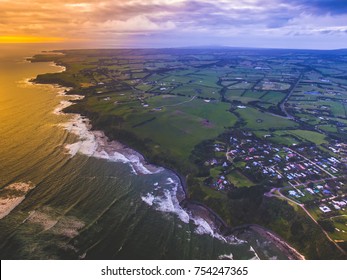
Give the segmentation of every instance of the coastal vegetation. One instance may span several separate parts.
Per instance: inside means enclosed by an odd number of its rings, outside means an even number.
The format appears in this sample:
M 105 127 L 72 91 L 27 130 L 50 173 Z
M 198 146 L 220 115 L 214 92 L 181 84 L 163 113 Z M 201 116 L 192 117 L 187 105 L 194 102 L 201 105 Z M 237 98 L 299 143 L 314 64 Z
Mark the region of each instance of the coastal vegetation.
M 345 258 L 347 239 L 342 208 L 331 211 L 335 216 L 317 215 L 312 218 L 305 211 L 313 212 L 323 205 L 331 208 L 334 203 L 332 197 L 340 203 L 345 202 L 346 186 L 346 157 L 347 119 L 346 110 L 347 86 L 342 73 L 326 72 L 318 61 L 332 61 L 347 72 L 346 55 L 338 52 L 324 53 L 249 50 L 245 51 L 224 49 L 220 50 L 167 49 L 163 50 L 64 50 L 63 54 L 45 53 L 35 56 L 32 61 L 52 61 L 66 67 L 66 72 L 40 75 L 34 80 L 39 83 L 54 83 L 73 88 L 68 94 L 78 94 L 86 97 L 65 109 L 66 112 L 79 113 L 89 118 L 94 130 L 103 130 L 110 140 L 115 139 L 141 152 L 149 162 L 172 169 L 178 173 L 186 183 L 189 199 L 206 205 L 220 216 L 231 228 L 249 224 L 257 224 L 270 229 L 282 237 L 309 259 L 334 259 Z M 310 188 L 309 183 L 320 181 L 325 187 L 311 199 L 301 200 L 288 194 L 275 193 L 274 189 L 303 187 Z M 323 203 L 323 199 L 331 204 Z

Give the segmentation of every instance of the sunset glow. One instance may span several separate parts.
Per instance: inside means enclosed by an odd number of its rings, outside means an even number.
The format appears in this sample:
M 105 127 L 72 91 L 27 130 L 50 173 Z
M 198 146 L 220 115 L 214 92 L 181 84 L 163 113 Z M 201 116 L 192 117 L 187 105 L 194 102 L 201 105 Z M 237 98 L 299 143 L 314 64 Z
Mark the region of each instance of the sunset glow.
M 341 48 L 347 46 L 347 2 L 339 0 L 328 1 L 324 0 L 228 0 L 203 0 L 199 1 L 183 0 L 149 0 L 145 1 L 135 0 L 118 1 L 114 0 L 68 0 L 62 1 L 54 0 L 50 1 L 36 0 L 31 1 L 21 0 L 16 1 L 0 0 L 0 42 L 28 43 L 45 42 L 70 42 L 71 39 L 64 40 L 60 38 L 71 38 L 78 41 L 82 40 L 90 46 L 127 47 L 162 47 L 215 45 L 216 44 L 227 46 L 262 47 L 301 48 L 320 48 L 324 49 Z

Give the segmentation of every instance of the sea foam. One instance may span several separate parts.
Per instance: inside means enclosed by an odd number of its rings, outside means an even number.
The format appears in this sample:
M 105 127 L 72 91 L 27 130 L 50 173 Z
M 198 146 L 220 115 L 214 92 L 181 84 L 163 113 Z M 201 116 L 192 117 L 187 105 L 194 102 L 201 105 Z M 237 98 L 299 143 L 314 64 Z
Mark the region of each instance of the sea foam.
M 171 213 L 175 214 L 183 223 L 189 223 L 190 217 L 188 212 L 182 208 L 178 199 L 178 188 L 180 184 L 179 180 L 175 181 L 169 177 L 163 186 L 158 185 L 152 192 L 145 195 L 141 197 L 144 202 L 153 207 L 157 210 L 162 212 Z
M 68 122 L 61 124 L 62 127 L 71 133 L 76 135 L 79 139 L 74 143 L 66 144 L 65 147 L 72 157 L 79 153 L 88 156 L 104 159 L 115 162 L 122 162 L 130 165 L 134 174 L 151 174 L 160 172 L 164 169 L 146 163 L 142 155 L 116 141 L 109 141 L 108 139 L 102 131 L 93 131 L 89 119 L 86 118 L 78 114 L 67 114 L 71 117 Z M 74 100 L 79 100 L 83 98 L 83 96 L 75 95 L 68 95 L 69 100 L 62 100 L 58 106 L 54 110 L 54 114 L 60 115 L 64 114 L 62 110 L 72 105 Z M 67 88 L 63 88 L 59 94 L 66 97 Z
M 204 219 L 203 217 L 199 215 L 199 211 L 192 212 L 181 207 L 178 197 L 180 196 L 179 191 L 183 192 L 179 178 L 169 177 L 163 182 L 159 182 L 157 188 L 150 190 L 152 191 L 141 197 L 141 200 L 156 210 L 166 213 L 171 213 L 177 216 L 184 224 L 192 224 L 194 227 L 194 233 L 200 235 L 208 235 L 219 240 L 224 243 L 231 245 L 237 245 L 246 243 L 246 241 L 241 240 L 233 236 L 224 236 L 220 234 L 213 221 Z M 231 259 L 233 258 L 232 254 L 219 256 L 220 258 L 227 259 Z
M 150 193 L 146 194 L 146 195 L 141 197 L 144 202 L 153 207 L 157 210 L 162 212 L 171 213 L 175 214 L 183 223 L 189 223 L 190 218 L 189 213 L 182 208 L 177 198 L 177 186 L 174 186 L 170 189 L 164 189 L 156 188 L 156 194 Z

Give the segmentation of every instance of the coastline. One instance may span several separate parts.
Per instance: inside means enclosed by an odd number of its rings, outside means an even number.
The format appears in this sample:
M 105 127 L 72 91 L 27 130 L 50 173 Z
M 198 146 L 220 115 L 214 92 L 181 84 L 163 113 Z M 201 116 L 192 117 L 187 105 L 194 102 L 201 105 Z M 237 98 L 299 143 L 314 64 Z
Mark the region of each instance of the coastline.
M 304 257 L 286 242 L 275 234 L 260 226 L 256 225 L 243 225 L 239 227 L 231 228 L 211 209 L 204 205 L 189 198 L 188 187 L 186 183 L 186 179 L 175 171 L 169 168 L 157 166 L 148 162 L 142 154 L 132 149 L 126 145 L 114 140 L 110 141 L 103 131 L 97 130 L 92 130 L 93 124 L 89 119 L 79 114 L 69 113 L 64 113 L 63 110 L 72 105 L 74 101 L 84 99 L 83 95 L 70 94 L 73 88 L 58 84 L 51 84 L 61 90 L 59 94 L 68 96 L 71 99 L 61 101 L 60 105 L 54 110 L 54 114 L 67 114 L 73 116 L 70 121 L 60 126 L 79 137 L 80 141 L 70 144 L 66 146 L 68 153 L 73 156 L 79 153 L 116 162 L 128 163 L 132 168 L 134 173 L 143 175 L 156 173 L 165 169 L 170 171 L 176 175 L 179 180 L 179 186 L 180 190 L 177 190 L 176 195 L 180 206 L 185 210 L 189 212 L 191 220 L 203 219 L 210 227 L 212 231 L 210 235 L 229 242 L 238 242 L 237 238 L 231 234 L 241 230 L 251 230 L 256 231 L 279 247 L 282 252 L 287 255 L 289 259 L 304 259 Z M 53 64 L 64 69 L 60 72 L 66 71 L 66 66 L 57 64 L 53 60 Z M 41 84 L 36 78 L 30 82 Z M 177 194 L 183 192 L 184 195 L 179 198 Z M 206 231 L 200 234 L 207 233 Z
M 289 260 L 305 260 L 305 256 L 299 253 L 296 249 L 291 246 L 285 241 L 275 233 L 268 229 L 256 224 L 245 224 L 247 225 L 242 225 L 231 229 L 231 234 L 235 234 L 237 236 L 245 231 L 253 231 L 258 233 L 259 235 L 271 240 L 278 249 L 283 252 L 287 252 L 287 253 Z
M 6 186 L 0 190 L 0 220 L 7 216 L 9 214 L 25 199 L 27 194 L 33 189 L 36 188 L 34 187 L 36 186 L 29 182 L 28 183 L 22 182 L 17 182 Z

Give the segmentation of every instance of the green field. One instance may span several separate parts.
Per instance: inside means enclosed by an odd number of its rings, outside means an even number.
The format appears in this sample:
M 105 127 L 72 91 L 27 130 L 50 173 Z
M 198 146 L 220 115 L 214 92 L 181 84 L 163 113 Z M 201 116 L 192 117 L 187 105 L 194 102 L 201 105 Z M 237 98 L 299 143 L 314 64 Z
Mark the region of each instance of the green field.
M 254 85 L 251 83 L 249 83 L 245 81 L 241 82 L 238 82 L 232 85 L 228 86 L 228 89 L 233 90 L 237 89 L 241 89 L 246 90 L 244 89 L 249 89 Z
M 347 216 L 345 215 L 340 215 L 342 216 L 338 216 L 330 218 L 330 220 L 334 223 L 335 229 L 334 233 L 331 233 L 330 235 L 333 239 L 338 240 L 347 240 Z
M 285 97 L 287 95 L 281 92 L 271 91 L 270 91 L 261 97 L 262 102 L 263 101 L 272 103 L 276 105 L 282 101 Z
M 230 127 L 234 125 L 236 121 L 236 117 L 227 111 L 229 105 L 222 103 L 206 103 L 200 100 L 193 100 L 192 102 L 186 103 L 176 107 L 165 107 L 162 111 L 156 112 L 146 112 L 132 113 L 126 119 L 128 123 L 126 127 L 142 139 L 150 138 L 154 141 L 154 145 L 159 145 L 170 151 L 171 154 L 187 160 L 195 145 L 205 139 L 211 139 L 217 136 L 223 131 L 225 127 Z M 132 126 L 139 122 L 139 120 L 144 120 L 156 117 L 155 120 L 146 124 L 133 129 Z
M 338 131 L 337 127 L 334 125 L 319 125 L 318 128 L 324 131 L 329 132 L 337 133 Z
M 325 143 L 327 143 L 325 135 L 314 131 L 302 130 L 289 130 L 291 131 L 287 131 L 287 133 L 297 137 L 305 141 L 309 141 L 314 143 L 318 145 Z
M 285 130 L 285 129 L 298 127 L 298 124 L 290 120 L 280 117 L 269 114 L 270 113 L 260 112 L 259 110 L 252 108 L 248 107 L 244 109 L 239 109 L 235 110 L 245 122 L 245 127 L 251 130 L 272 130 L 276 129 Z
M 219 88 L 215 87 L 208 87 L 200 85 L 190 84 L 188 85 L 183 85 L 176 88 L 172 91 L 172 93 L 177 94 L 182 94 L 188 96 L 192 96 L 196 95 L 205 98 L 212 98 L 219 99 Z
M 254 185 L 255 184 L 251 181 L 245 176 L 237 170 L 233 170 L 232 172 L 227 175 L 227 179 L 237 187 L 249 187 Z
M 281 145 L 290 146 L 299 144 L 300 142 L 297 138 L 293 137 L 289 132 L 285 130 L 283 131 L 277 131 L 273 132 L 270 134 L 266 131 L 254 131 L 255 135 L 260 138 L 262 138 L 264 139 L 265 134 L 267 137 L 266 139 L 271 142 L 274 143 Z M 267 135 L 271 135 L 270 137 Z

